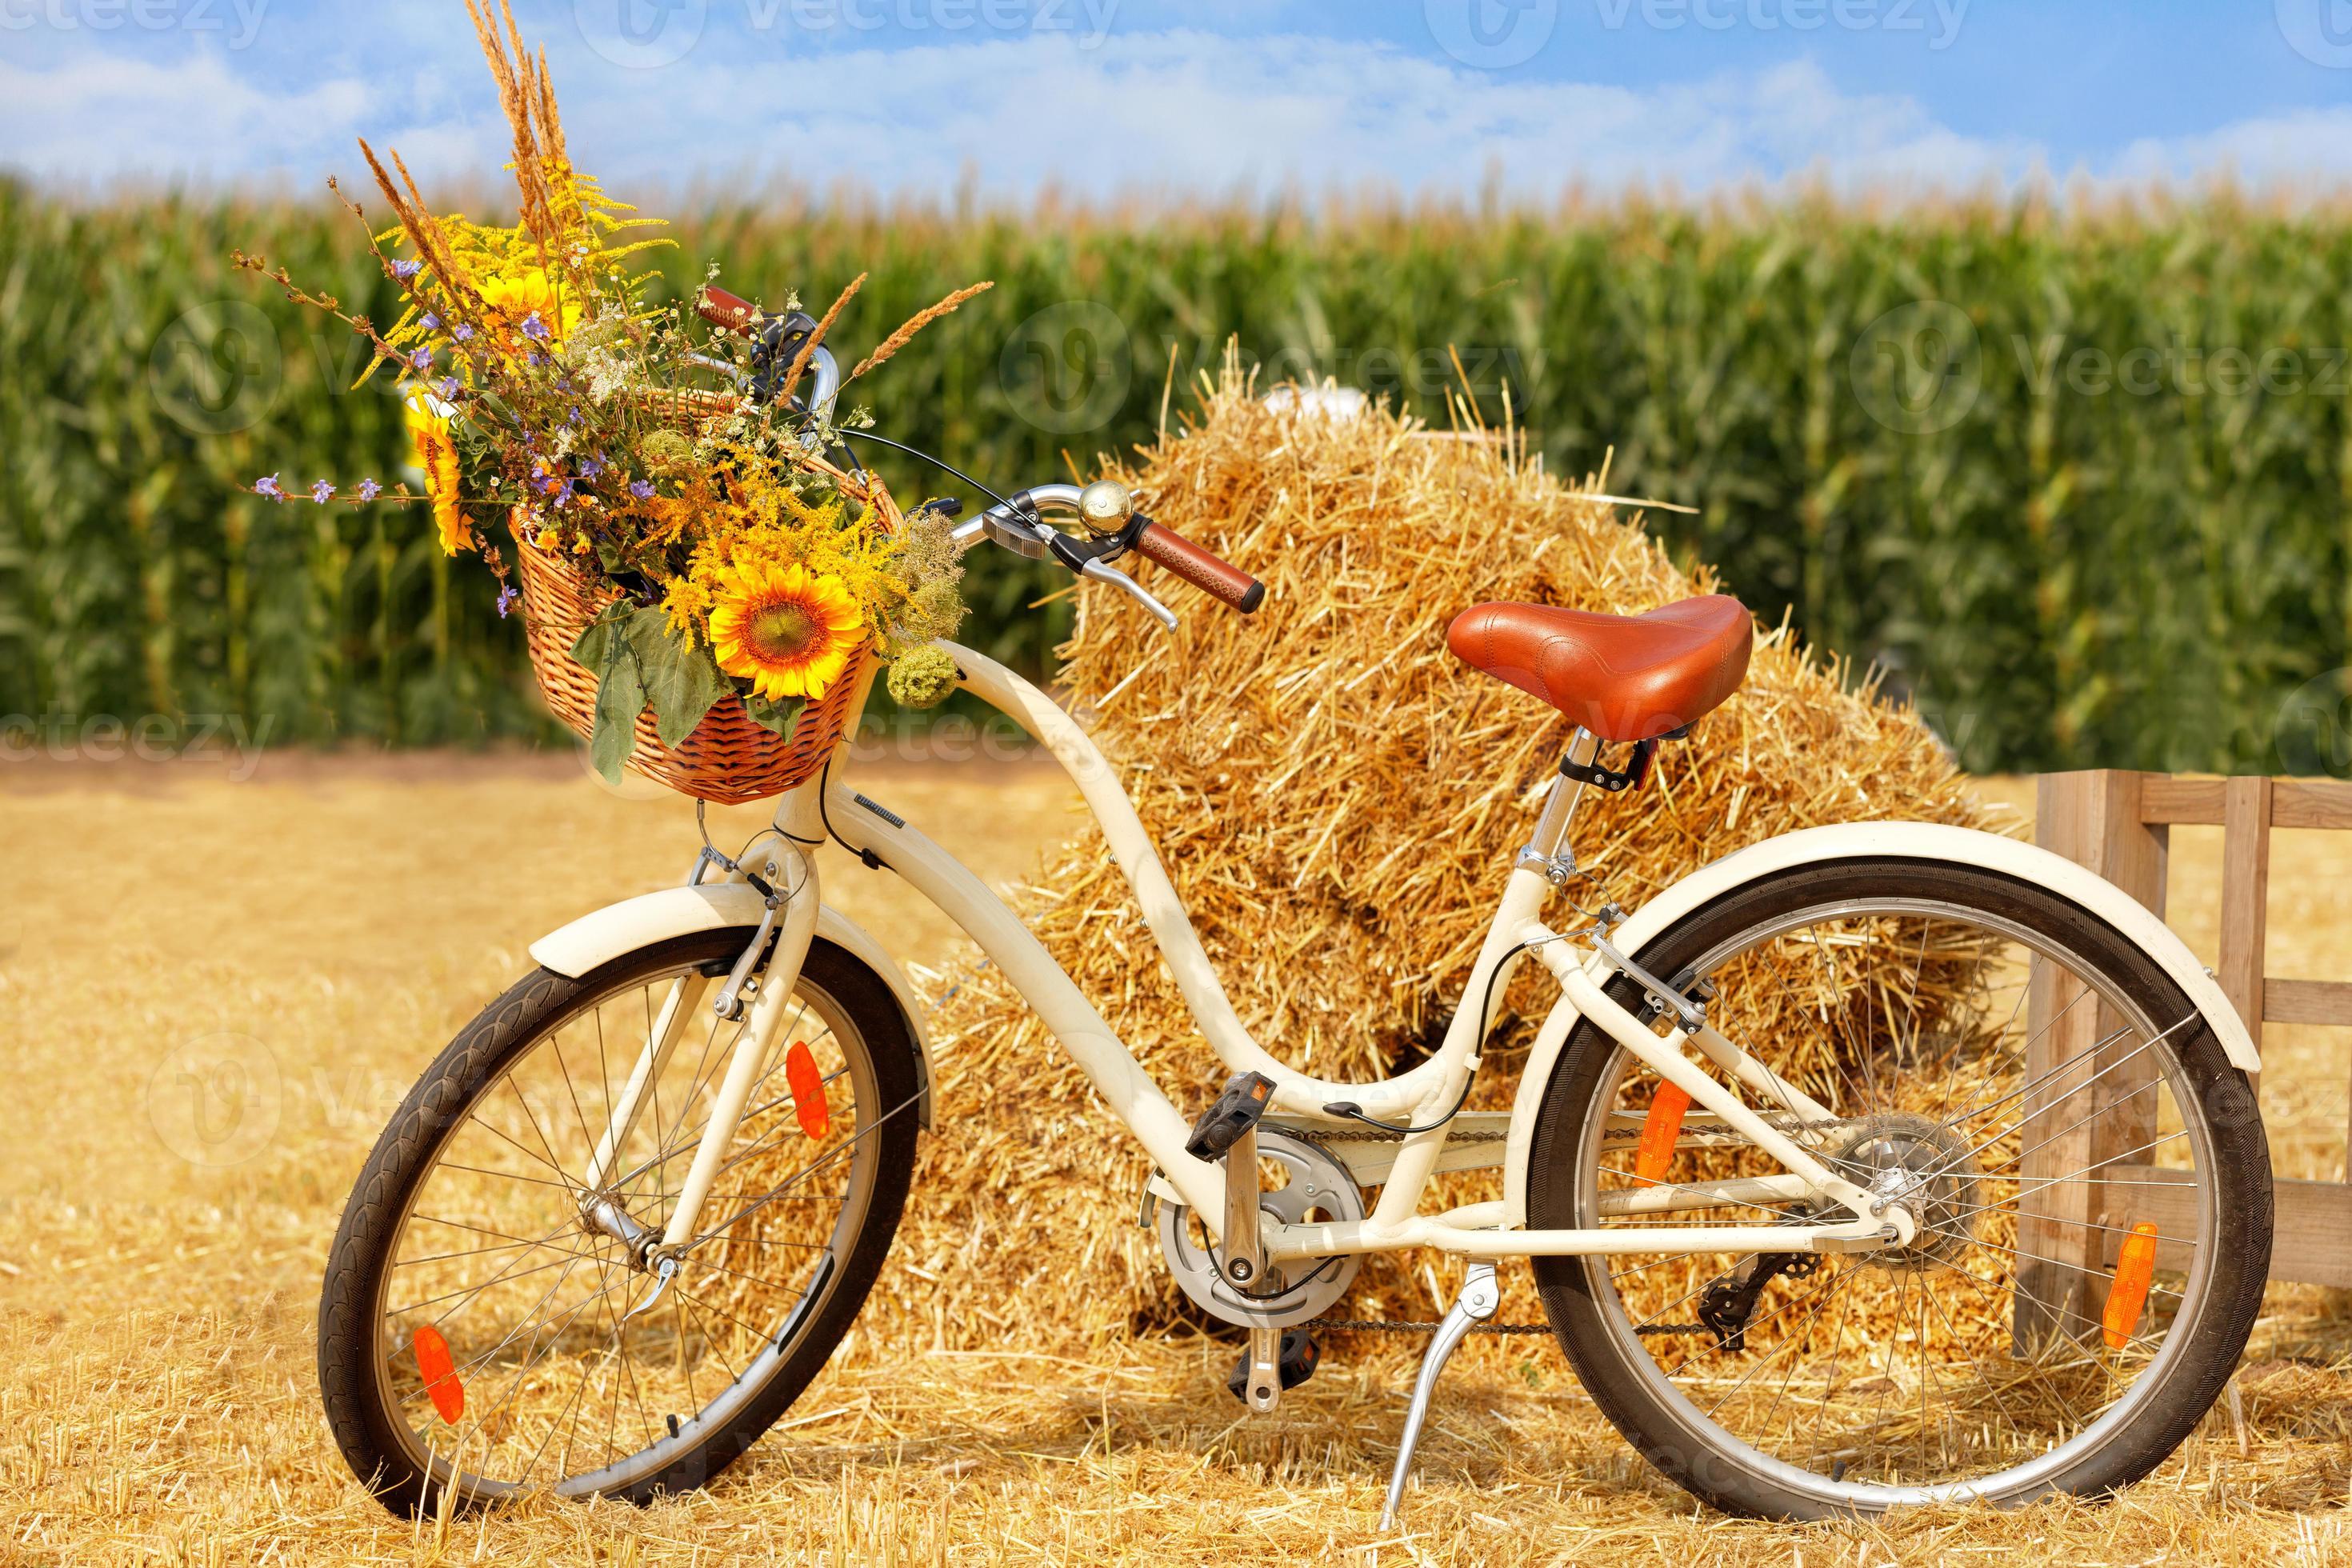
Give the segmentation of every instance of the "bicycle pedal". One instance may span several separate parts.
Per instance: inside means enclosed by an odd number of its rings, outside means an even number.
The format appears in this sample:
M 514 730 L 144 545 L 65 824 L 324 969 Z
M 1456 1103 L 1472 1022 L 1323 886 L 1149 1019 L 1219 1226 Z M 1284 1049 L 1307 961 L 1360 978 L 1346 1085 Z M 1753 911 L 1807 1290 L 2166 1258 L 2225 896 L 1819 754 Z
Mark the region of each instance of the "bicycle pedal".
M 1185 1144 L 1187 1153 L 1203 1161 L 1222 1158 L 1241 1137 L 1255 1128 L 1270 1102 L 1275 1087 L 1274 1079 L 1247 1070 L 1231 1078 L 1215 1101 L 1197 1120 Z
M 1307 1331 L 1296 1329 L 1283 1332 L 1276 1365 L 1280 1388 L 1286 1392 L 1310 1379 L 1319 1363 L 1319 1344 Z M 1250 1359 L 1246 1349 L 1236 1363 L 1228 1381 L 1228 1390 L 1238 1400 L 1248 1405 L 1247 1386 Z

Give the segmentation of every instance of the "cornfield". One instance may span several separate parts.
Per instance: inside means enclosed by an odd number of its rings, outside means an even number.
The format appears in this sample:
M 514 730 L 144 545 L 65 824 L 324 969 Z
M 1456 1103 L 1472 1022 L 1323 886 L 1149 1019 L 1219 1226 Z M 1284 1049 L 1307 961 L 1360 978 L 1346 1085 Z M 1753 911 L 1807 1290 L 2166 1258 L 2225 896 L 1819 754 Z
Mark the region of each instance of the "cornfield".
M 828 297 L 850 274 L 872 274 L 835 334 L 854 353 L 954 284 L 992 277 L 999 286 L 903 353 L 874 384 L 878 428 L 1002 487 L 1060 476 L 1147 438 L 1234 338 L 1265 382 L 1329 374 L 1442 421 L 1449 389 L 1522 425 L 1555 472 L 1605 472 L 1607 490 L 1696 508 L 1652 519 L 1678 560 L 1705 562 L 1753 606 L 1909 694 L 1973 770 L 2090 765 L 2343 771 L 2352 479 L 2352 209 L 2269 210 L 2220 196 L 2057 214 L 2034 202 L 1891 209 L 1828 205 L 1473 211 L 1464 207 L 893 209 L 847 197 L 704 206 L 681 216 L 670 280 L 684 290 L 715 258 L 737 291 Z M 485 573 L 440 557 L 421 518 L 264 501 L 238 491 L 257 476 L 390 479 L 403 459 L 397 403 L 350 339 L 228 270 L 239 245 L 384 318 L 391 304 L 348 219 L 318 205 L 163 196 L 76 203 L 0 183 L 0 721 L 70 739 L 100 715 L 165 737 L 227 714 L 269 742 L 359 737 L 407 745 L 551 734 Z M 1034 672 L 1069 627 L 1050 572 L 1002 559 L 976 563 L 974 639 Z M 895 457 L 877 465 L 908 497 L 961 488 Z

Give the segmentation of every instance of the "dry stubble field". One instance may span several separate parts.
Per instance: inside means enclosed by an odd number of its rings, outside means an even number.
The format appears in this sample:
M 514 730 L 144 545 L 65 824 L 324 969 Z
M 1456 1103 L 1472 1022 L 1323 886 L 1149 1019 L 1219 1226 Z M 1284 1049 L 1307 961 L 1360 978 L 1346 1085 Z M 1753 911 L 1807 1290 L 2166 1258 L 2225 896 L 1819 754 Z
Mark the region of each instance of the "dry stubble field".
M 1196 1339 L 1086 1344 L 1042 1320 L 1023 1338 L 978 1323 L 912 1363 L 870 1356 L 856 1337 L 781 1429 L 707 1492 L 647 1509 L 530 1504 L 445 1525 L 391 1520 L 346 1477 L 317 1412 L 310 1327 L 320 1261 L 347 1187 L 383 1117 L 432 1052 L 522 967 L 529 941 L 580 910 L 677 879 L 696 845 L 690 815 L 676 802 L 616 797 L 560 757 L 334 759 L 268 754 L 247 780 L 222 765 L 10 765 L 0 773 L 0 1020 L 13 1068 L 0 1244 L 0 1559 L 32 1563 L 1306 1562 L 1870 1563 L 2061 1558 L 2072 1563 L 2352 1560 L 2352 1324 L 2341 1301 L 2276 1287 L 2242 1377 L 2243 1427 L 2218 1414 L 2153 1480 L 2109 1504 L 1924 1512 L 1876 1526 L 1779 1527 L 1710 1516 L 1631 1459 L 1544 1341 L 1473 1342 L 1444 1388 L 1403 1533 L 1371 1529 L 1418 1342 L 1377 1354 L 1349 1347 L 1268 1421 L 1245 1421 L 1222 1387 L 1231 1350 Z M 873 792 L 1007 883 L 1070 825 L 1075 795 L 1034 764 L 889 769 Z M 2352 974 L 2351 841 L 2288 833 L 2275 853 L 2274 973 Z M 2343 1174 L 2347 1042 L 2320 1031 L 2274 1031 L 2263 1092 L 2284 1174 Z M 954 933 L 892 883 L 828 851 L 828 897 L 918 964 L 948 956 Z M 2210 958 L 2218 833 L 2184 829 L 2176 839 L 2175 923 Z M 755 813 L 717 813 L 740 841 Z M 1985 786 L 2015 805 L 2030 790 Z

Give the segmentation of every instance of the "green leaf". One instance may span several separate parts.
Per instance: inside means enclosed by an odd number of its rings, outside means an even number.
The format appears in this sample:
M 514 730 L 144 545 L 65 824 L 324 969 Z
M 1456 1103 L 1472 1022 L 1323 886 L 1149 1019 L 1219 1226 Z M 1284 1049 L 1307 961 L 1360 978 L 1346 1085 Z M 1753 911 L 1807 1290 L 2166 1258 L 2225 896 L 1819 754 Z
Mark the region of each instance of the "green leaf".
M 626 622 L 626 636 L 639 669 L 646 698 L 657 715 L 657 732 L 664 746 L 676 746 L 688 736 L 729 689 L 712 658 L 697 642 L 672 635 L 667 610 L 656 607 L 638 610 Z
M 792 736 L 805 705 L 804 700 L 795 698 L 775 702 L 756 693 L 742 694 L 742 700 L 748 714 L 756 722 L 788 741 Z
M 634 725 L 646 704 L 645 689 L 634 650 L 626 635 L 617 635 L 607 623 L 597 669 L 599 682 L 591 742 L 591 761 L 598 774 L 609 783 L 617 784 L 634 742 Z

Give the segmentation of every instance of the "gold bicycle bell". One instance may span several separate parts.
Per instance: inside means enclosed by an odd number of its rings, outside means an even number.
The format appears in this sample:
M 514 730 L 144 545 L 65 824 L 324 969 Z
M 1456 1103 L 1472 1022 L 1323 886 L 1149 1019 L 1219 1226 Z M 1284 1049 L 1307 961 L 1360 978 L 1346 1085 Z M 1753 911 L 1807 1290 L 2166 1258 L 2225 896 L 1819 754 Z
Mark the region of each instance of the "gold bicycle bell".
M 1081 524 L 1090 532 L 1099 536 L 1115 535 L 1127 526 L 1136 511 L 1133 498 L 1127 487 L 1115 480 L 1104 479 L 1085 486 L 1077 500 L 1076 508 Z

